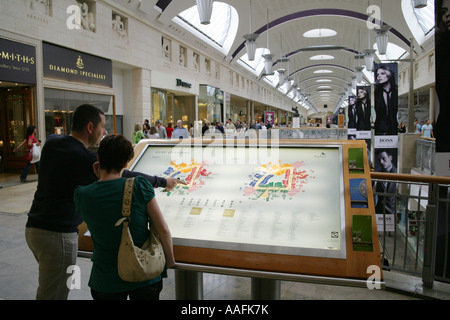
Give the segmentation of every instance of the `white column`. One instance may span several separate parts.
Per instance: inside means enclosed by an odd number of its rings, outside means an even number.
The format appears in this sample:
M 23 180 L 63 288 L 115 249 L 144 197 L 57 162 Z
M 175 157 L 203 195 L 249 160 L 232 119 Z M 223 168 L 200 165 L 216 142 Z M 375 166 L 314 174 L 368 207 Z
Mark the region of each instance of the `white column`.
M 133 99 L 134 97 L 133 105 L 134 123 L 143 123 L 144 119 L 149 119 L 152 123 L 151 114 L 151 71 L 146 69 L 133 69 Z

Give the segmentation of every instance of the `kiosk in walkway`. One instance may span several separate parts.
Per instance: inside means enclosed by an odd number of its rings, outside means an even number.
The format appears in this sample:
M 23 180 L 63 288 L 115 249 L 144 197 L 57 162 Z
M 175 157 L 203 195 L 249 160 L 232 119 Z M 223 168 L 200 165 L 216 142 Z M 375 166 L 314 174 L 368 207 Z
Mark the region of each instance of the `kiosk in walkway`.
M 201 299 L 203 294 L 202 287 L 202 272 L 220 273 L 252 277 L 252 298 L 265 299 L 279 298 L 279 280 L 308 281 L 335 284 L 364 285 L 374 271 L 378 271 L 375 278 L 382 283 L 380 258 L 369 166 L 364 141 L 294 140 L 211 140 L 175 141 L 147 140 L 140 143 L 135 147 L 135 158 L 130 162 L 129 169 L 152 175 L 178 178 L 188 183 L 170 191 L 156 189 L 156 197 L 173 237 L 175 257 L 178 265 L 176 272 L 177 298 Z M 87 232 L 80 240 L 80 251 L 92 251 L 92 244 Z

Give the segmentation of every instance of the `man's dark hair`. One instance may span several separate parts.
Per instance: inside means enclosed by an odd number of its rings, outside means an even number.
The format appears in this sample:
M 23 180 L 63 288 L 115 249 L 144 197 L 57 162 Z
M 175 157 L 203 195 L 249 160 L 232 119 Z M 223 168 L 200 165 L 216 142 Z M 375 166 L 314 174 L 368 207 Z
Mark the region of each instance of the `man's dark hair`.
M 88 123 L 92 122 L 95 128 L 96 128 L 101 121 L 101 115 L 105 113 L 93 105 L 85 104 L 78 107 L 75 111 L 73 116 L 72 131 L 78 132 L 82 132 Z
M 134 150 L 130 141 L 125 138 L 124 136 L 116 134 L 117 135 L 109 135 L 104 138 L 101 142 L 97 151 L 98 156 L 101 169 L 105 169 L 109 173 L 113 171 L 120 172 L 124 167 L 134 156 Z

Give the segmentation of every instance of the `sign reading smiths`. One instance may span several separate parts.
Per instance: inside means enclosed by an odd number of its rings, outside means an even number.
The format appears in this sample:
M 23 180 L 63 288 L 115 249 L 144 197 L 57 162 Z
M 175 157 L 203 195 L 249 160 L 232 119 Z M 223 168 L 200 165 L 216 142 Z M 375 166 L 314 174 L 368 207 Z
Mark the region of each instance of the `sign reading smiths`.
M 47 43 L 43 43 L 44 78 L 47 78 L 85 84 L 112 87 L 112 64 L 111 60 L 105 59 L 84 53 L 62 47 Z
M 30 84 L 36 84 L 36 60 L 35 47 L 12 41 L 0 38 L 0 81 L 6 81 Z

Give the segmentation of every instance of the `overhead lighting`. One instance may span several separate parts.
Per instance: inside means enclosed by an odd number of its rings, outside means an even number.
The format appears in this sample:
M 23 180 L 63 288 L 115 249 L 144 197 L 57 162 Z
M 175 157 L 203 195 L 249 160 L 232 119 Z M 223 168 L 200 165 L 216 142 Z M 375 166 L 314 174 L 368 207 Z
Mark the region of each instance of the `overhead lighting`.
M 380 55 L 385 55 L 387 51 L 389 37 L 388 33 L 391 28 L 392 27 L 386 24 L 374 29 L 376 33 L 376 40 L 378 51 Z
M 275 56 L 269 53 L 261 56 L 264 58 L 264 63 L 265 73 L 268 74 L 272 74 L 273 58 Z M 267 8 L 267 49 L 270 53 L 269 40 L 269 8 Z
M 277 70 L 278 76 L 278 82 L 280 86 L 284 84 L 286 79 L 285 78 L 285 69 L 279 69 Z
M 362 81 L 363 76 L 363 72 L 362 72 L 364 68 L 359 66 L 355 68 L 355 74 L 357 82 L 357 83 L 361 83 Z
M 269 54 L 265 54 L 261 56 L 264 58 L 264 63 L 265 73 L 268 74 L 272 73 L 273 60 L 273 56 L 275 55 Z
M 213 5 L 213 1 L 215 0 L 196 0 L 198 12 L 199 14 L 200 23 L 204 25 L 210 24 L 211 14 L 212 16 Z
M 286 92 L 289 92 L 292 86 L 291 80 L 293 79 L 288 78 L 285 80 L 285 84 Z
M 308 38 L 315 38 L 332 37 L 338 34 L 337 33 L 337 32 L 331 29 L 319 28 L 320 29 L 315 29 L 308 31 L 303 34 L 303 37 Z
M 257 44 L 256 43 L 256 39 L 260 36 L 257 34 L 247 34 L 243 36 L 245 40 L 246 40 L 245 45 L 247 52 L 248 60 L 250 61 L 254 61 L 255 57 L 256 48 Z
M 247 34 L 243 36 L 246 41 L 245 42 L 245 46 L 247 50 L 247 54 L 248 58 L 249 61 L 253 61 L 255 59 L 256 45 L 256 40 L 259 36 L 259 34 L 253 34 L 252 31 L 252 19 L 251 4 L 251 0 L 249 2 L 249 15 L 250 34 Z
M 377 51 L 373 49 L 368 49 L 363 51 L 366 69 L 368 72 L 372 72 L 373 68 L 374 58 L 374 53 Z
M 331 60 L 335 59 L 335 57 L 330 55 L 315 55 L 317 56 L 313 56 L 309 59 L 313 61 L 318 60 Z
M 423 8 L 427 6 L 427 0 L 413 0 L 413 4 L 414 8 L 419 9 Z
M 329 70 L 321 69 L 323 70 L 319 70 L 313 72 L 316 74 L 322 74 L 333 73 L 333 71 Z

